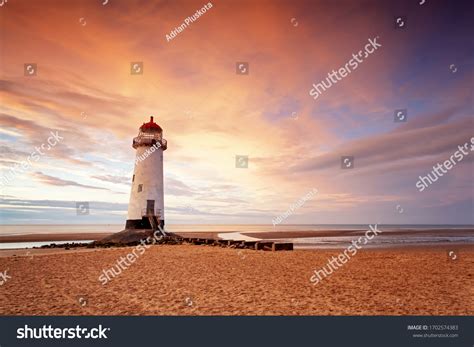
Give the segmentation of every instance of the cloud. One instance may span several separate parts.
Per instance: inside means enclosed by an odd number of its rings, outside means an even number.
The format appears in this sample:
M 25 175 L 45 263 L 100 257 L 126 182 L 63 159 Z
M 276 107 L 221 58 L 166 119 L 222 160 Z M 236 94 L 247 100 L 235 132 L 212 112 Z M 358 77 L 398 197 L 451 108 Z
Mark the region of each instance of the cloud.
M 461 145 L 470 140 L 472 133 L 470 126 L 471 122 L 468 118 L 460 121 L 428 127 L 423 127 L 406 130 L 405 132 L 395 131 L 358 140 L 348 142 L 329 153 L 307 159 L 304 163 L 296 165 L 293 169 L 302 171 L 321 170 L 337 167 L 340 163 L 340 157 L 344 155 L 351 155 L 355 156 L 356 164 L 358 168 L 369 168 L 373 166 L 393 165 L 397 162 L 404 166 L 409 165 L 416 165 L 416 162 L 406 162 L 407 159 L 415 160 L 427 156 L 434 156 L 439 157 L 446 153 L 455 151 L 458 145 Z
M 225 223 L 228 216 L 241 223 L 260 215 L 264 222 L 270 212 L 284 210 L 304 192 L 314 187 L 320 190 L 320 199 L 310 203 L 306 222 L 350 221 L 369 210 L 382 214 L 385 206 L 396 199 L 413 202 L 412 209 L 419 211 L 430 202 L 423 197 L 411 194 L 413 180 L 471 136 L 472 122 L 472 54 L 462 29 L 470 28 L 465 4 L 455 3 L 450 8 L 451 19 L 438 3 L 413 11 L 410 21 L 428 23 L 424 26 L 409 26 L 410 38 L 393 28 L 393 8 L 384 2 L 366 1 L 362 3 L 317 1 L 285 2 L 260 1 L 220 2 L 171 42 L 166 42 L 165 35 L 203 4 L 196 1 L 136 1 L 116 2 L 111 6 L 50 0 L 46 2 L 18 3 L 1 22 L 3 51 L 0 84 L 1 164 L 3 169 L 26 157 L 49 136 L 51 130 L 58 130 L 64 138 L 35 168 L 34 181 L 24 174 L 10 186 L 8 193 L 29 200 L 45 194 L 56 200 L 87 200 L 91 188 L 97 200 L 126 202 L 128 192 L 118 196 L 109 187 L 125 190 L 131 179 L 125 173 L 133 166 L 135 153 L 130 144 L 140 125 L 152 115 L 162 127 L 169 145 L 164 157 L 166 210 L 179 220 L 177 206 L 192 205 L 196 210 Z M 315 101 L 308 94 L 311 85 L 341 66 L 371 38 L 379 36 L 382 47 L 356 70 Z M 433 190 L 434 197 L 448 196 L 452 207 L 469 192 L 471 159 L 467 159 Z M 349 171 L 340 169 L 341 155 L 355 155 L 357 169 Z M 408 108 L 408 123 L 393 124 L 393 110 L 397 108 Z M 23 64 L 27 62 L 38 63 L 38 76 L 23 77 Z M 235 74 L 236 61 L 249 61 L 250 75 L 243 76 Z M 235 157 L 238 153 L 250 157 L 248 169 L 235 169 Z M 144 75 L 130 75 L 131 61 L 144 61 Z M 431 213 L 419 214 L 419 223 L 434 220 L 440 215 L 434 208 Z M 78 13 L 86 17 L 87 26 L 78 24 Z M 319 215 L 318 211 L 339 211 L 339 215 Z M 453 61 L 459 66 L 455 75 L 448 68 Z M 227 23 L 244 23 L 238 30 Z M 297 18 L 298 27 L 292 25 L 291 18 Z
M 76 202 L 68 200 L 57 200 L 35 199 L 22 199 L 12 196 L 0 196 L 0 202 L 3 207 L 7 207 L 11 208 L 20 206 L 26 209 L 30 208 L 33 209 L 47 208 L 64 209 L 76 209 Z M 98 201 L 89 201 L 90 205 L 94 206 L 94 209 L 104 211 L 121 211 L 125 212 L 127 209 L 127 204 L 123 203 L 117 203 Z
M 94 178 L 99 180 L 116 184 L 123 184 L 127 185 L 130 184 L 131 178 L 129 177 L 125 177 L 109 175 L 103 175 L 101 176 L 97 175 L 93 175 L 95 176 L 91 176 L 91 178 Z
M 109 189 L 101 187 L 86 185 L 78 183 L 73 181 L 60 179 L 52 176 L 46 175 L 41 172 L 36 172 L 32 174 L 34 178 L 35 178 L 42 183 L 47 185 L 60 186 L 72 186 L 98 190 L 109 190 Z

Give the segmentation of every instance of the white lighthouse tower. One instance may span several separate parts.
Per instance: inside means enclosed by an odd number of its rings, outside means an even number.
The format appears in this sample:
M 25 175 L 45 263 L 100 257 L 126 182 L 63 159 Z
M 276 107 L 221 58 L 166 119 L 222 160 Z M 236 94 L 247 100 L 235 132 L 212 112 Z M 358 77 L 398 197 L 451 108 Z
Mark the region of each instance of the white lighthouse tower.
M 163 137 L 163 131 L 161 127 L 153 121 L 153 117 L 150 117 L 150 121 L 140 126 L 138 136 L 133 139 L 133 148 L 136 149 L 136 158 L 133 176 L 127 219 L 125 229 L 148 229 L 157 230 L 159 226 L 164 227 L 164 196 L 163 173 L 163 151 L 167 149 L 167 142 Z

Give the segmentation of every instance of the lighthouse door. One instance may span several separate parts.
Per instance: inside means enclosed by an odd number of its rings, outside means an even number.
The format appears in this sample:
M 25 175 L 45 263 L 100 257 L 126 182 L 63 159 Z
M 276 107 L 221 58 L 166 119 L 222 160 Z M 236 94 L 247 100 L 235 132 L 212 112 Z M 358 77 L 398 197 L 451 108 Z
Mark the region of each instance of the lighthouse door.
M 148 216 L 156 214 L 154 212 L 154 205 L 155 201 L 153 200 L 147 200 L 147 210 L 146 208 L 147 214 Z

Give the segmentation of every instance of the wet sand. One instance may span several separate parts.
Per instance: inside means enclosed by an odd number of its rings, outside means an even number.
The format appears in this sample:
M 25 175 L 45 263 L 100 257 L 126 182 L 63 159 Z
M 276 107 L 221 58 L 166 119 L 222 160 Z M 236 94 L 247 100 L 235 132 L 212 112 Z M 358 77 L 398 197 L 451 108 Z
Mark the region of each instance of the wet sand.
M 262 239 L 270 239 L 274 240 L 281 239 L 297 238 L 318 237 L 327 237 L 362 236 L 367 230 L 319 230 L 317 231 L 286 231 L 264 232 L 246 232 L 240 233 L 245 236 Z M 99 240 L 114 233 L 64 233 L 56 234 L 54 233 L 44 234 L 5 235 L 0 235 L 0 243 L 13 242 L 58 241 L 89 240 Z M 398 236 L 402 235 L 417 236 L 457 236 L 474 237 L 474 229 L 438 229 L 387 231 L 382 230 L 385 236 Z M 230 233 L 233 232 L 211 232 L 201 231 L 199 232 L 176 232 L 179 236 L 189 237 L 219 239 L 219 234 Z
M 103 269 L 112 268 L 120 257 L 132 252 L 133 247 L 102 249 L 63 250 L 59 249 L 33 250 L 26 256 L 17 251 L 0 251 L 0 271 L 8 270 L 9 279 L 0 287 L 0 314 L 5 315 L 474 315 L 474 246 L 457 246 L 455 260 L 449 259 L 446 249 L 421 247 L 395 250 L 383 249 L 361 250 L 342 267 L 315 286 L 309 280 L 314 270 L 323 267 L 331 256 L 337 256 L 341 250 L 293 251 L 272 252 L 189 245 L 156 245 L 151 247 L 119 275 L 103 286 L 98 279 Z
M 327 230 L 311 231 L 271 232 L 265 232 L 251 233 L 253 232 L 242 233 L 242 235 L 253 237 L 257 237 L 265 239 L 297 238 L 318 237 L 328 237 L 357 236 L 363 236 L 367 230 L 365 230 Z M 381 230 L 384 236 L 400 236 L 404 235 L 415 236 L 463 236 L 465 237 L 474 236 L 474 229 L 421 229 L 387 230 L 381 227 Z
M 25 242 L 60 241 L 87 240 L 98 240 L 112 234 L 110 233 L 45 233 L 43 234 L 34 234 L 12 235 L 0 235 L 0 243 L 15 242 Z

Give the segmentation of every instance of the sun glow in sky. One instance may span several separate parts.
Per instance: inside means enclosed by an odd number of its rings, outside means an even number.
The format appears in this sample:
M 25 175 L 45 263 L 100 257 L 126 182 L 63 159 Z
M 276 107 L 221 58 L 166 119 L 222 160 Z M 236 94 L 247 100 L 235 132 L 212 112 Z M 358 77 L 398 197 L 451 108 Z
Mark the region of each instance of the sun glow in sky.
M 63 139 L 2 188 L 1 224 L 97 223 L 125 223 L 135 153 L 130 141 L 151 115 L 162 128 L 169 145 L 164 154 L 165 190 L 165 211 L 167 223 L 269 223 L 314 188 L 319 192 L 284 222 L 294 224 L 346 223 L 473 224 L 473 153 L 422 193 L 415 186 L 419 176 L 428 174 L 437 163 L 445 161 L 461 145 L 473 138 L 473 4 L 468 1 L 445 2 L 429 1 L 420 6 L 417 1 L 386 2 L 382 1 L 212 1 L 212 8 L 168 42 L 166 36 L 208 2 L 197 1 L 108 1 L 37 1 L 17 0 L 0 7 L 0 168 L 2 177 L 57 131 Z M 371 39 L 378 36 L 381 47 L 357 68 L 314 100 L 308 91 L 331 71 L 341 68 Z M 76 201 L 89 201 L 90 215 L 76 215 Z M 355 169 L 341 169 L 341 156 L 354 156 Z M 395 109 L 407 109 L 407 122 L 394 123 Z M 236 62 L 249 62 L 249 75 L 236 74 Z M 143 74 L 131 75 L 131 62 L 143 62 Z M 248 156 L 248 168 L 236 168 L 236 155 Z M 396 28 L 394 24 L 396 15 L 406 16 L 406 28 Z M 25 64 L 36 64 L 35 76 L 25 76 Z

